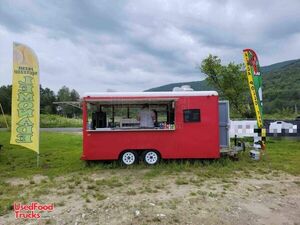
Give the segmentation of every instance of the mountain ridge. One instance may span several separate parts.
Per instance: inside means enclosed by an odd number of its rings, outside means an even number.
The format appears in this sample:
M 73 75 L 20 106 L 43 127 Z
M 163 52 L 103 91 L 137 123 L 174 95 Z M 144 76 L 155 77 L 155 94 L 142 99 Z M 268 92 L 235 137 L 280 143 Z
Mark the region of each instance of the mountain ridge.
M 300 59 L 293 59 L 295 60 L 290 60 L 276 63 L 269 65 L 261 67 L 261 71 L 263 80 L 263 89 L 264 109 L 266 113 L 274 113 L 280 111 L 287 110 L 292 110 L 293 107 L 298 106 L 300 109 Z M 152 88 L 151 88 L 144 91 L 172 91 L 174 87 L 179 87 L 183 85 L 190 85 L 195 91 L 200 91 L 215 90 L 209 86 L 205 79 L 200 81 L 180 82 L 172 83 Z

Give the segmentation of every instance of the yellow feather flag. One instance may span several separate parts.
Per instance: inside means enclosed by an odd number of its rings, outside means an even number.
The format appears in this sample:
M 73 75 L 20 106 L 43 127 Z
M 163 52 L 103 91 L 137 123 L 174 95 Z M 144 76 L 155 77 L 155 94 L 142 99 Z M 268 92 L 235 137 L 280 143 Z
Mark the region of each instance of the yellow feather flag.
M 13 71 L 12 94 L 12 105 L 11 138 L 10 143 L 23 146 L 32 150 L 39 154 L 39 144 L 40 110 L 40 95 L 39 72 L 38 60 L 34 52 L 28 47 L 22 44 L 14 43 L 13 46 Z

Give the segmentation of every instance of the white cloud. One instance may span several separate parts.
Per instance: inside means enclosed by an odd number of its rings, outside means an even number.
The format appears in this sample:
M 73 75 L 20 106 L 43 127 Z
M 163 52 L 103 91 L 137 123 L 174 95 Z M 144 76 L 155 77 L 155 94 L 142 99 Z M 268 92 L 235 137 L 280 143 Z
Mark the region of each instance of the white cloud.
M 81 93 L 88 91 L 104 91 L 108 89 L 130 91 L 143 90 L 153 87 L 173 82 L 199 80 L 203 78 L 196 67 L 209 53 L 220 56 L 225 63 L 232 61 L 242 63 L 242 48 L 252 48 L 256 50 L 262 65 L 274 63 L 299 57 L 300 47 L 300 2 L 295 0 L 285 1 L 253 1 L 249 2 L 233 0 L 222 1 L 217 0 L 213 1 L 169 1 L 141 1 L 134 0 L 125 2 L 97 1 L 86 1 L 82 2 L 66 1 L 45 1 L 41 2 L 31 1 L 22 2 L 16 1 L 3 1 L 0 6 L 0 72 L 1 76 L 0 85 L 11 83 L 12 59 L 12 41 L 28 44 L 39 56 L 42 85 L 56 91 L 63 85 L 76 89 Z

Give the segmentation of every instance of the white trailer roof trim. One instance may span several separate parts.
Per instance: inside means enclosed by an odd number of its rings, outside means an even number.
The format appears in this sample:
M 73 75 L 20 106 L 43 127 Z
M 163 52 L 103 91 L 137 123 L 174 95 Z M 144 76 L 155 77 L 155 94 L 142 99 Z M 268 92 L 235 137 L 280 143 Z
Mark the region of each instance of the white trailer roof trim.
M 160 97 L 167 96 L 165 97 L 178 96 L 218 96 L 218 93 L 215 91 L 179 91 L 177 92 L 92 92 L 84 93 L 83 97 Z

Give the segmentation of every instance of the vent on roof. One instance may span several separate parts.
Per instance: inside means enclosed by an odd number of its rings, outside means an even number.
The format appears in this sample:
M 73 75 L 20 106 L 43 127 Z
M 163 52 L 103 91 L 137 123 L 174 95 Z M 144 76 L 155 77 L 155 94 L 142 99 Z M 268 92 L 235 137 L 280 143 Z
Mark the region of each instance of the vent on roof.
M 179 91 L 194 91 L 193 87 L 192 89 L 190 85 L 183 85 L 180 87 L 174 87 L 173 90 L 174 92 Z

